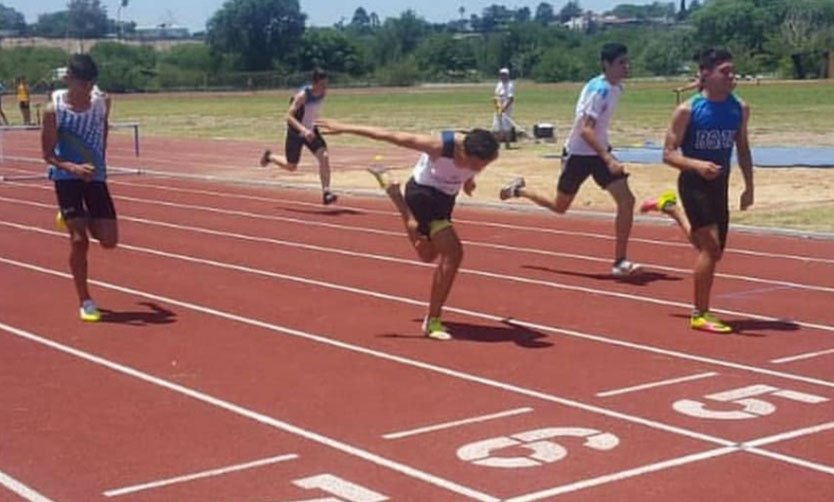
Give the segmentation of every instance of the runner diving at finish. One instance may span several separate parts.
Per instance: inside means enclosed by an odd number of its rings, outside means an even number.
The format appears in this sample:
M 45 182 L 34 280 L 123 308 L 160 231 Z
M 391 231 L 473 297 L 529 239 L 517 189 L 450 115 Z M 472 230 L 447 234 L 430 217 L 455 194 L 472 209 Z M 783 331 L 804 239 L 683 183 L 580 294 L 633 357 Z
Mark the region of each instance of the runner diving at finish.
M 469 196 L 476 188 L 474 177 L 498 157 L 499 145 L 491 131 L 476 129 L 462 134 L 447 130 L 436 136 L 386 130 L 382 128 L 322 120 L 317 125 L 323 134 L 352 134 L 422 152 L 402 193 L 399 182 L 391 181 L 384 167 L 369 169 L 395 206 L 401 216 L 409 241 L 422 261 L 428 263 L 438 260 L 432 279 L 428 309 L 423 325 L 423 333 L 431 339 L 450 340 L 452 336 L 441 321 L 442 311 L 463 258 L 463 247 L 451 220 L 457 196 L 462 189 Z

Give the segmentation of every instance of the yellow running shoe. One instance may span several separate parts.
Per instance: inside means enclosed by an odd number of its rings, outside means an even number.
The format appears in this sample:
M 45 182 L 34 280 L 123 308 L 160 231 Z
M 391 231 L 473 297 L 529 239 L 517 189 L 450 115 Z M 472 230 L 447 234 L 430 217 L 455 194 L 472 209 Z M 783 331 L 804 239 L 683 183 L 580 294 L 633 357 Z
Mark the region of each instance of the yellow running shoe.
M 646 200 L 640 207 L 640 212 L 644 213 L 652 211 L 658 211 L 663 212 L 669 207 L 677 203 L 677 196 L 674 190 L 667 190 L 655 199 Z
M 715 315 L 708 311 L 698 314 L 693 313 L 691 317 L 690 324 L 691 328 L 697 330 L 713 333 L 722 334 L 727 334 L 732 333 L 732 328 L 716 317 Z
M 55 217 L 55 221 L 56 227 L 60 230 L 64 231 L 68 229 L 67 228 L 66 223 L 62 214 L 59 210 Z
M 85 300 L 82 304 L 79 310 L 81 320 L 87 322 L 98 322 L 101 318 L 101 313 L 98 309 L 95 303 L 91 300 Z
M 452 340 L 451 336 L 441 322 L 440 318 L 427 318 L 424 321 L 422 327 L 425 335 L 431 339 L 440 340 Z
M 387 189 L 390 184 L 387 174 L 388 169 L 384 167 L 380 166 L 373 166 L 366 169 L 375 179 L 379 185 L 383 189 Z

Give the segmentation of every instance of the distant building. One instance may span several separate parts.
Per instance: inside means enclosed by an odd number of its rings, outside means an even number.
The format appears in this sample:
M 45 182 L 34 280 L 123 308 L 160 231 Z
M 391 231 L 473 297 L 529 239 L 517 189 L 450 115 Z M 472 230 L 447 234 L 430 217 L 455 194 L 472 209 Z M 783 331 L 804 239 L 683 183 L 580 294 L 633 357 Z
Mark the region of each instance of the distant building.
M 585 14 L 573 18 L 562 24 L 569 29 L 577 31 L 587 31 L 591 25 L 603 28 L 607 28 L 627 26 L 635 26 L 668 25 L 674 24 L 674 20 L 667 18 L 621 18 L 611 15 L 602 15 L 591 12 L 586 12 Z
M 135 39 L 142 40 L 178 40 L 190 38 L 190 34 L 187 28 L 175 25 L 163 24 L 155 26 L 136 27 L 134 32 L 130 36 Z

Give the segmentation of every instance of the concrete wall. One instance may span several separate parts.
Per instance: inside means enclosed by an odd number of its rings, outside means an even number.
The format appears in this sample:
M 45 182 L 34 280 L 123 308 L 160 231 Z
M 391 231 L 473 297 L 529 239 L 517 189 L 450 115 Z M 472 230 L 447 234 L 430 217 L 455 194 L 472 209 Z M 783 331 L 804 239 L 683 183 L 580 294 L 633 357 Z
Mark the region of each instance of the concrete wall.
M 0 48 L 7 49 L 18 47 L 37 47 L 58 48 L 70 53 L 82 53 L 88 51 L 98 43 L 103 42 L 115 42 L 115 39 L 74 39 L 70 38 L 66 39 L 31 37 L 24 38 L 11 37 L 0 39 Z M 155 40 L 149 41 L 145 40 L 141 41 L 137 40 L 124 40 L 120 43 L 136 46 L 150 46 L 158 50 L 166 50 L 176 45 L 191 43 L 203 44 L 201 40 Z

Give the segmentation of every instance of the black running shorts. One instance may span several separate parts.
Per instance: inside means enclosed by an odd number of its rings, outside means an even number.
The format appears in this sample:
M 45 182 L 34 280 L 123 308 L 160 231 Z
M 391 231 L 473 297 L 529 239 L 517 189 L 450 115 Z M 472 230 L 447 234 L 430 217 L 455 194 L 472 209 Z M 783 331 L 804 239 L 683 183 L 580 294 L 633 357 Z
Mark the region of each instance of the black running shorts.
M 589 176 L 593 176 L 594 180 L 600 188 L 605 189 L 613 182 L 619 179 L 628 177 L 628 173 L 612 174 L 605 162 L 601 157 L 594 155 L 568 155 L 565 162 L 564 167 L 558 181 L 557 190 L 562 193 L 568 195 L 575 195 Z
M 427 237 L 431 237 L 431 224 L 435 221 L 451 221 L 452 213 L 454 208 L 456 197 L 445 193 L 433 187 L 419 184 L 411 177 L 405 186 L 405 201 L 418 224 L 418 232 Z
M 54 185 L 60 212 L 65 220 L 76 218 L 107 219 L 116 219 L 116 211 L 106 182 L 96 181 L 87 182 L 82 180 L 57 180 Z
M 694 170 L 687 170 L 680 173 L 678 180 L 678 192 L 684 209 L 693 231 L 711 225 L 716 225 L 718 229 L 721 248 L 725 249 L 729 222 L 728 195 L 729 175 L 724 175 L 712 180 L 706 180 Z
M 302 145 L 305 146 L 314 154 L 320 149 L 328 146 L 316 127 L 313 130 L 315 136 L 312 141 L 308 141 L 304 136 L 291 127 L 288 126 L 285 144 L 285 154 L 287 161 L 291 164 L 297 164 L 300 159 Z

